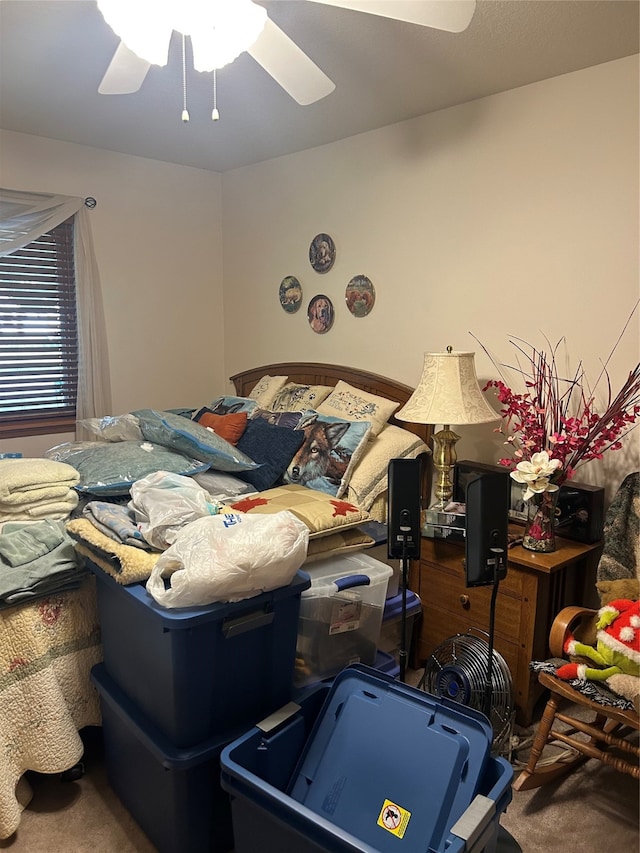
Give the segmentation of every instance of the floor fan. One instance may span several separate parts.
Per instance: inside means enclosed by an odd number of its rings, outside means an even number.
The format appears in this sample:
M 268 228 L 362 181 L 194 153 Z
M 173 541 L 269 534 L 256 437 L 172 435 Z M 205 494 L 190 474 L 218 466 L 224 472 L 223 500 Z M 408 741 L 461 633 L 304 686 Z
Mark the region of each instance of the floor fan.
M 457 634 L 443 641 L 431 654 L 425 664 L 425 670 L 418 687 L 436 696 L 446 698 L 485 713 L 493 727 L 493 753 L 502 754 L 508 751 L 513 727 L 514 707 L 511 673 L 503 657 L 496 651 L 492 649 L 491 679 L 491 697 L 488 710 L 486 706 L 486 677 L 489 648 L 488 635 L 476 629 L 471 629 L 466 633 Z

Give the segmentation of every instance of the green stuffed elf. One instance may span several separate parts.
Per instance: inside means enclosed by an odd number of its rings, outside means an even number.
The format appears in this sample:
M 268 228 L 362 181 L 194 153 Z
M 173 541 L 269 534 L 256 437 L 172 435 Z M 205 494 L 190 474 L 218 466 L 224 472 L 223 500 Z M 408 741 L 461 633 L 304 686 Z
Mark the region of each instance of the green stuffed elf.
M 565 653 L 574 656 L 585 657 L 597 666 L 591 667 L 585 664 L 571 663 L 562 666 L 556 671 L 556 675 L 563 680 L 596 680 L 603 681 L 614 675 L 623 674 L 640 676 L 640 604 L 639 600 L 617 599 L 609 603 L 598 611 L 597 634 L 597 648 L 576 641 L 572 635 L 568 636 L 564 646 Z

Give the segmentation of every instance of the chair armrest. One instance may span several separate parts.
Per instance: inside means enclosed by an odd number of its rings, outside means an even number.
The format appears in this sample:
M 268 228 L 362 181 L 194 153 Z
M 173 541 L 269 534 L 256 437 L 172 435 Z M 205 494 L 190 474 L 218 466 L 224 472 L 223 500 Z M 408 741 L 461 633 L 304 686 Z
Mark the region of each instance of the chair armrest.
M 597 611 L 591 608 L 576 606 L 569 606 L 560 611 L 555 617 L 550 630 L 549 641 L 549 646 L 552 657 L 560 658 L 564 656 L 564 644 L 567 634 L 575 625 L 579 621 L 586 616 L 591 616 L 595 615 Z

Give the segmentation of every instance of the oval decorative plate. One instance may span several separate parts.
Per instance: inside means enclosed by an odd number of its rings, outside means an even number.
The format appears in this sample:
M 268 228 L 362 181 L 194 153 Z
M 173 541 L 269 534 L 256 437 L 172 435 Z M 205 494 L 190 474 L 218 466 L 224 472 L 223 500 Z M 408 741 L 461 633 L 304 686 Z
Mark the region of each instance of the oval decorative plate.
M 334 308 L 330 299 L 322 293 L 310 299 L 307 312 L 308 320 L 312 330 L 319 334 L 323 334 L 329 331 L 333 324 L 334 320 Z
M 311 265 L 316 272 L 321 273 L 327 273 L 331 268 L 335 260 L 335 245 L 333 239 L 327 234 L 322 233 L 315 236 L 310 244 L 309 253 L 309 258 Z
M 372 283 L 368 277 L 364 275 L 356 275 L 351 279 L 347 285 L 345 293 L 345 301 L 350 312 L 356 317 L 363 317 L 370 313 L 375 303 L 375 289 Z
M 282 281 L 279 288 L 279 298 L 282 308 L 288 313 L 296 313 L 300 307 L 302 299 L 302 289 L 298 279 L 294 276 L 286 276 Z

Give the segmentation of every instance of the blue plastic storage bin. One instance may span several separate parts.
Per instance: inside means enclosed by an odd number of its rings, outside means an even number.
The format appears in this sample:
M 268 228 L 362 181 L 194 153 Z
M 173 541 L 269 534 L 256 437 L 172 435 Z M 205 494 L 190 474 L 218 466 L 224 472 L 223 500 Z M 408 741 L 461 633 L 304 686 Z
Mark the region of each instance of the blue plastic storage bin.
M 399 683 L 373 669 L 357 665 L 341 671 L 331 686 L 319 683 L 299 700 L 300 709 L 277 728 L 253 729 L 224 748 L 221 754 L 222 787 L 231 794 L 235 853 L 279 853 L 288 849 L 301 853 L 383 853 L 402 849 L 414 853 L 492 853 L 498 848 L 500 816 L 510 802 L 513 771 L 507 760 L 490 756 L 492 731 L 485 717 L 478 712 Z
M 214 738 L 191 748 L 178 749 L 147 721 L 108 675 L 102 663 L 92 668 L 91 677 L 100 694 L 106 769 L 110 785 L 141 828 L 161 853 L 226 853 L 233 848 L 233 834 L 229 796 L 220 786 L 220 755 L 222 748 L 229 744 L 229 738 Z
M 143 584 L 120 585 L 101 569 L 89 563 L 97 579 L 97 601 L 102 635 L 103 659 L 108 674 L 149 720 L 177 747 L 192 746 L 240 725 L 251 725 L 291 699 L 301 593 L 311 585 L 308 576 L 299 571 L 288 586 L 237 603 L 218 603 L 203 607 L 168 609 L 156 603 Z

